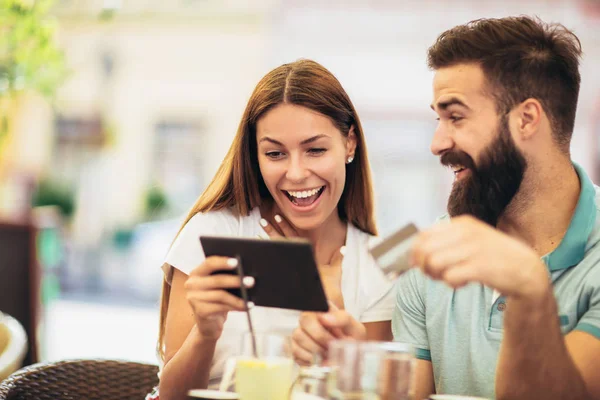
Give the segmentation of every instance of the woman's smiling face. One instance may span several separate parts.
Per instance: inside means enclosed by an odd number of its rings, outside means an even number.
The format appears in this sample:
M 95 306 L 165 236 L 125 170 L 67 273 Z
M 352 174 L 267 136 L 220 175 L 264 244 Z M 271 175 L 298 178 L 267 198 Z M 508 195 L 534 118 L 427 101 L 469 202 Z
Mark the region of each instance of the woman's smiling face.
M 337 217 L 337 206 L 343 192 L 346 178 L 346 162 L 348 157 L 354 155 L 356 140 L 352 130 L 347 138 L 334 125 L 328 117 L 304 107 L 296 105 L 283 103 L 273 108 L 258 120 L 256 129 L 259 165 L 262 177 L 269 191 L 282 213 L 299 230 L 312 230 L 320 227 L 334 212 Z

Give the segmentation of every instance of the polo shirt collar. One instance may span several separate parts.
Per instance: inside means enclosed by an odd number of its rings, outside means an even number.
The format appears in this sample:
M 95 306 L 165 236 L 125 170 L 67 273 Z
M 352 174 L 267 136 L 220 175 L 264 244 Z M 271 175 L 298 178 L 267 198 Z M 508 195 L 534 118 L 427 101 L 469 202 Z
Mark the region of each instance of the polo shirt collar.
M 582 167 L 576 163 L 572 163 L 579 177 L 581 190 L 576 208 L 566 233 L 558 247 L 553 251 L 542 258 L 551 272 L 562 270 L 576 265 L 580 263 L 584 257 L 586 245 L 595 223 L 596 217 L 596 197 L 594 185 Z

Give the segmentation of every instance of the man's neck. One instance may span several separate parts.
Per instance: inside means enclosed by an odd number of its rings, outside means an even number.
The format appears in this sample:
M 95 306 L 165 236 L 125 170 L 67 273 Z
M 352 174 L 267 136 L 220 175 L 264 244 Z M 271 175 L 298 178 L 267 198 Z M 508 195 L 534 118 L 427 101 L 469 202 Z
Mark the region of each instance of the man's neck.
M 549 253 L 557 248 L 567 231 L 578 201 L 581 189 L 579 178 L 570 160 L 566 158 L 555 164 L 533 169 L 525 177 L 521 189 L 498 222 L 499 229 L 514 237 L 522 240 L 529 245 L 541 256 Z

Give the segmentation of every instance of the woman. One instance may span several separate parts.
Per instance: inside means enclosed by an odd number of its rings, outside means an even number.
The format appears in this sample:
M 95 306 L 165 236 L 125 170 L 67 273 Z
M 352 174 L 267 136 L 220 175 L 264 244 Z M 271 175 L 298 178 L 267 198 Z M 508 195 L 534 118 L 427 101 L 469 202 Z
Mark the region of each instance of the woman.
M 268 73 L 257 85 L 244 112 L 236 135 L 227 155 L 213 180 L 194 206 L 171 248 L 163 266 L 166 278 L 163 287 L 159 347 L 164 362 L 159 385 L 161 400 L 186 399 L 188 389 L 217 385 L 222 375 L 225 361 L 239 349 L 241 333 L 248 330 L 242 301 L 223 289 L 240 287 L 240 279 L 234 275 L 209 275 L 214 271 L 235 267 L 235 261 L 222 257 L 205 258 L 198 239 L 201 234 L 239 237 L 302 236 L 312 243 L 326 294 L 334 311 L 321 315 L 325 320 L 334 318 L 338 308 L 359 322 L 352 326 L 359 331 L 349 334 L 378 340 L 391 339 L 390 321 L 393 309 L 392 284 L 385 280 L 368 253 L 368 240 L 376 231 L 370 175 L 362 127 L 350 99 L 336 78 L 317 62 L 300 60 L 279 67 Z M 291 334 L 298 325 L 300 312 L 272 308 L 254 307 L 251 311 L 254 323 L 263 330 L 275 330 Z M 322 334 L 339 337 L 348 334 L 325 323 Z M 310 358 L 309 352 L 297 346 L 297 359 L 305 361 Z M 246 279 L 244 284 L 250 288 L 254 282 Z M 343 256 L 339 249 L 346 248 Z

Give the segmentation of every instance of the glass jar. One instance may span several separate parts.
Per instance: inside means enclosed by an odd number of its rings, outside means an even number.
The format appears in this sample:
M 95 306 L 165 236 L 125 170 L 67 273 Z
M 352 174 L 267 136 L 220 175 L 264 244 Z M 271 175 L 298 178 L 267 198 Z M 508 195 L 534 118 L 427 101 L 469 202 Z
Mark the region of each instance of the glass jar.
M 312 365 L 313 366 L 303 367 L 300 368 L 298 377 L 295 382 L 293 388 L 293 392 L 307 394 L 324 399 L 329 399 L 331 379 L 331 368 L 326 366 Z M 291 398 L 298 397 L 302 397 L 292 395 Z

